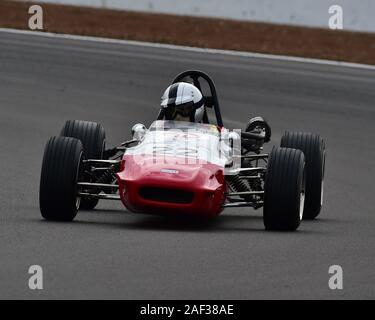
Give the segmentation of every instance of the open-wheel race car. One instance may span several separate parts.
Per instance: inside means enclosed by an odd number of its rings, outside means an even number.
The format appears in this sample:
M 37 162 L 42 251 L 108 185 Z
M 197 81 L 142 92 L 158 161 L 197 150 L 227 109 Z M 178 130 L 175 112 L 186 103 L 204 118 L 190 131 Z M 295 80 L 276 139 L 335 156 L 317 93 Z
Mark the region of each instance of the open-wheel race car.
M 156 119 L 147 130 L 141 123 L 132 127 L 132 139 L 114 148 L 106 149 L 106 135 L 101 123 L 75 120 L 66 122 L 59 136 L 50 138 L 45 148 L 40 183 L 40 211 L 45 220 L 72 221 L 79 210 L 93 210 L 100 199 L 120 200 L 130 212 L 164 215 L 182 215 L 205 218 L 215 217 L 225 208 L 251 207 L 255 209 L 263 208 L 263 219 L 266 230 L 297 230 L 302 219 L 314 219 L 320 212 L 323 200 L 323 187 L 325 164 L 325 145 L 323 139 L 317 134 L 298 132 L 285 132 L 282 137 L 280 147 L 274 147 L 269 154 L 263 153 L 263 145 L 270 141 L 271 130 L 266 120 L 261 117 L 252 118 L 247 124 L 244 131 L 230 130 L 224 127 L 214 83 L 208 75 L 199 71 L 186 71 L 176 77 L 168 94 L 166 105 L 170 104 L 172 90 L 182 83 L 189 83 L 203 93 L 200 80 L 205 80 L 210 93 L 202 98 L 203 112 L 201 121 L 195 122 L 166 120 L 166 109 L 161 109 Z M 209 108 L 213 111 L 216 123 L 210 125 L 208 113 Z

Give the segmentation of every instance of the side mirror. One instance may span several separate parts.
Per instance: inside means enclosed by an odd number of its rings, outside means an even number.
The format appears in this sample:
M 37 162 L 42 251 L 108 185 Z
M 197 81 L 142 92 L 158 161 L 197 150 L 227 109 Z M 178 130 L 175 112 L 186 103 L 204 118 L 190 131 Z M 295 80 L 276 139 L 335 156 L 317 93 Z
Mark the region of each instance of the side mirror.
M 257 117 L 251 118 L 246 127 L 245 132 L 253 132 L 260 133 L 264 132 L 265 136 L 264 142 L 269 142 L 271 137 L 271 128 L 268 123 L 267 120 L 262 117 Z
M 144 137 L 147 132 L 147 128 L 143 124 L 139 123 L 137 124 L 136 124 L 132 127 L 131 132 L 133 139 L 139 141 L 143 140 Z

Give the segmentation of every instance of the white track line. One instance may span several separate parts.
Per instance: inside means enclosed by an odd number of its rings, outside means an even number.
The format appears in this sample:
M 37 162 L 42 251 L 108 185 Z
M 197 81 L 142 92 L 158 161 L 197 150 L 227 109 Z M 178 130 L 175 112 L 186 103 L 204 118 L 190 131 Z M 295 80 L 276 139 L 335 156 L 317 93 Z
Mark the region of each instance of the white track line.
M 51 33 L 47 32 L 41 32 L 4 28 L 0 28 L 0 32 L 7 33 L 20 34 L 52 38 L 85 41 L 106 43 L 148 47 L 184 51 L 200 53 L 217 54 L 242 57 L 255 58 L 263 59 L 284 61 L 306 63 L 353 68 L 371 70 L 375 70 L 375 65 L 370 65 L 329 60 L 306 58 L 291 56 L 277 55 L 257 53 L 227 50 L 215 49 L 210 49 L 194 47 L 157 43 L 145 42 L 129 40 L 112 39 L 108 38 L 76 35 Z

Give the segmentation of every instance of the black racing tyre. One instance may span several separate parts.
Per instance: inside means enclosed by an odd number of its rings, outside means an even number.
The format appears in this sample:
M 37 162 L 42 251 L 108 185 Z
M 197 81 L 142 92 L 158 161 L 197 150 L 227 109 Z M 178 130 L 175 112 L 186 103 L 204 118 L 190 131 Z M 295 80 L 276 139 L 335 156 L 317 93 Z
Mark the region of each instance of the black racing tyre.
M 263 219 L 266 230 L 294 231 L 299 227 L 302 217 L 304 202 L 305 180 L 305 169 L 304 154 L 299 150 L 287 148 L 273 148 L 270 154 L 266 174 L 264 189 L 264 198 Z
M 325 164 L 325 144 L 322 138 L 316 134 L 300 132 L 285 132 L 281 140 L 281 147 L 294 148 L 302 151 L 305 155 L 306 169 L 306 192 L 305 207 L 303 217 L 305 219 L 315 219 L 320 213 L 323 203 L 324 182 Z
M 85 154 L 85 159 L 102 159 L 105 149 L 105 131 L 102 125 L 98 123 L 94 122 L 85 121 L 79 120 L 67 120 L 61 132 L 61 136 L 72 137 L 78 139 L 82 142 Z M 94 198 L 83 198 L 80 205 L 80 209 L 87 210 L 93 210 L 98 203 L 98 199 Z M 85 177 L 84 176 L 85 180 L 89 180 L 89 177 Z
M 41 174 L 40 185 L 39 200 L 42 217 L 47 220 L 62 221 L 72 221 L 76 216 L 79 206 L 80 199 L 77 196 L 77 184 L 80 172 L 83 154 L 83 147 L 81 142 L 77 139 L 65 137 L 52 137 L 47 143 L 44 154 Z

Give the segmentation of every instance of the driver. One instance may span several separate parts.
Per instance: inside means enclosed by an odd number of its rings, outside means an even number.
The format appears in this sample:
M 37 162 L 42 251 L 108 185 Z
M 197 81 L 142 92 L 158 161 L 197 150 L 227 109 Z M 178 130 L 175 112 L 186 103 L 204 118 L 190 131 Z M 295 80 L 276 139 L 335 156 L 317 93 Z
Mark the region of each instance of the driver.
M 165 118 L 167 120 L 171 120 L 193 122 L 201 122 L 203 118 L 205 110 L 204 103 L 204 99 L 200 90 L 193 85 L 189 83 L 183 82 L 178 82 L 168 87 L 164 93 L 161 99 L 161 107 L 164 112 Z

